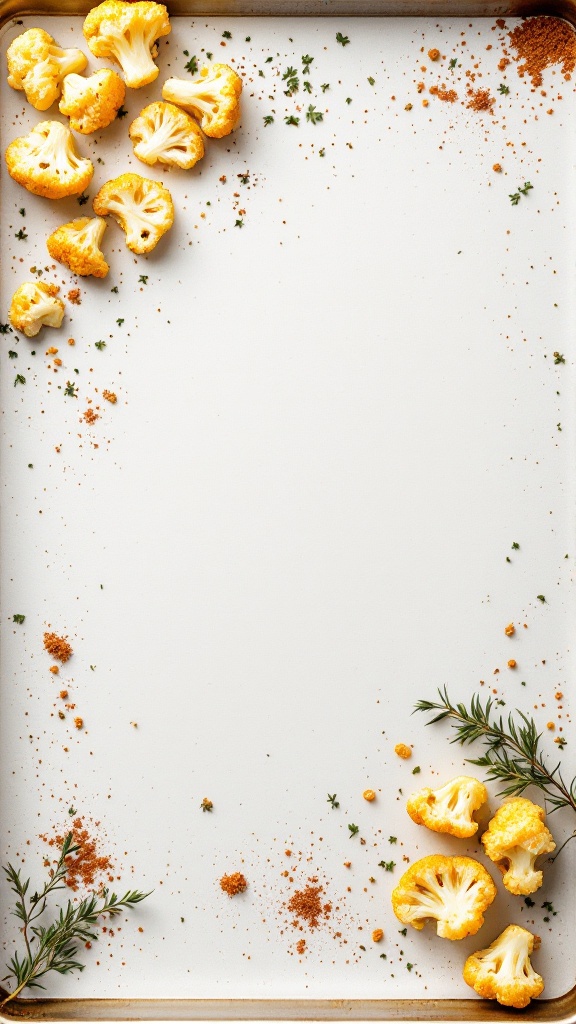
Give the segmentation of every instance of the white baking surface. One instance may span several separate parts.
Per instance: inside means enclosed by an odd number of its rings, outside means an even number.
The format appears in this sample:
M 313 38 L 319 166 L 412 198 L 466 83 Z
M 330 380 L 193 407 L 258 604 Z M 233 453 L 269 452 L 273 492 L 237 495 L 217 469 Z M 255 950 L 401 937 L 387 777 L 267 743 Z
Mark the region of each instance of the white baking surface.
M 40 879 L 45 848 L 38 835 L 66 822 L 68 806 L 99 822 L 122 882 L 155 891 L 115 936 L 87 952 L 83 975 L 48 979 L 50 996 L 418 998 L 472 995 L 461 979 L 462 961 L 511 921 L 529 926 L 544 939 L 534 963 L 546 979 L 546 996 L 559 996 L 574 984 L 574 847 L 548 868 L 533 911 L 501 888 L 479 936 L 453 944 L 428 931 L 401 936 L 388 898 L 406 863 L 430 852 L 482 854 L 478 845 L 435 835 L 413 825 L 403 809 L 408 792 L 466 770 L 461 749 L 447 745 L 448 727 L 426 729 L 412 704 L 446 683 L 454 700 L 491 692 L 557 726 L 545 739 L 552 758 L 560 725 L 570 742 L 562 756 L 568 777 L 575 761 L 567 717 L 573 684 L 574 434 L 575 109 L 573 84 L 548 70 L 543 98 L 512 68 L 497 71 L 501 50 L 491 21 L 226 19 L 179 20 L 161 45 L 159 82 L 127 97 L 128 116 L 99 137 L 78 137 L 79 150 L 100 157 L 90 195 L 106 180 L 128 169 L 165 181 L 175 197 L 175 226 L 149 258 L 133 257 L 112 221 L 103 243 L 112 268 L 108 279 L 80 281 L 82 305 L 68 305 L 64 327 L 31 341 L 13 334 L 1 337 L 1 772 L 2 854 Z M 169 74 L 185 75 L 183 50 L 234 62 L 246 77 L 241 128 L 229 139 L 207 143 L 207 158 L 191 172 L 149 170 L 132 156 L 126 127 Z M 2 321 L 14 290 L 36 265 L 66 293 L 76 280 L 45 251 L 45 238 L 58 224 L 91 211 L 74 199 L 50 203 L 15 185 L 2 168 Z M 472 52 L 497 102 L 498 123 L 459 104 L 422 102 L 414 83 L 436 81 L 422 47 L 458 54 L 463 31 L 468 44 L 454 83 L 462 99 Z M 330 923 L 306 937 L 307 952 L 300 958 L 282 904 L 310 874 L 318 874 L 335 908 Z M 2 146 L 57 110 L 38 114 L 2 81 Z M 75 655 L 54 680 L 41 638 L 47 626 L 70 637 Z M 280 74 L 311 54 L 313 94 L 284 98 Z M 82 45 L 81 20 L 41 19 L 63 45 Z M 221 874 L 243 869 L 250 889 L 232 901 L 217 886 Z M 283 118 L 311 102 L 326 113 L 322 124 L 287 126 Z M 83 733 L 57 717 L 63 685 L 86 723 Z M 18 932 L 4 889 L 1 940 L 10 955 Z M 93 428 L 79 421 L 90 397 L 104 409 Z M 559 839 L 570 833 L 571 817 L 558 815 L 549 822 Z M 514 208 L 507 197 L 528 179 L 535 188 Z M 406 763 L 392 753 L 398 740 L 415 744 Z M 56 345 L 65 365 L 55 374 L 45 350 Z M 542 901 L 551 899 L 559 913 L 546 924 Z M 99 398 L 104 387 L 118 392 L 115 408 Z M 9 25 L 2 34 L 3 48 L 23 27 Z M 63 395 L 68 379 L 78 384 L 78 399 Z M 366 845 L 349 836 L 348 823 L 357 823 Z M 199 811 L 204 795 L 215 801 L 212 815 Z M 378 790 L 373 805 L 361 799 L 367 785 Z M 386 930 L 381 946 L 369 939 L 375 926 Z M 330 810 L 327 792 L 337 793 L 341 808 Z M 392 874 L 377 865 L 381 859 L 398 862 Z M 513 640 L 503 634 L 510 620 L 519 626 Z M 345 48 L 335 43 L 336 30 L 351 37 Z M 560 720 L 554 691 L 565 692 Z

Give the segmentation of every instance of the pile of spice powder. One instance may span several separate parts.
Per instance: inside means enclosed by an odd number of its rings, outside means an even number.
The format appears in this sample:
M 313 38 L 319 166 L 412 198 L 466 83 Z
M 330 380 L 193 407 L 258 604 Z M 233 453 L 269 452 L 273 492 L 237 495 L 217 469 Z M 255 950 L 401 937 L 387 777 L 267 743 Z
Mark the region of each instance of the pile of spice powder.
M 220 881 L 220 888 L 231 897 L 246 890 L 248 884 L 246 879 L 243 874 L 239 872 L 236 872 L 229 875 L 223 875 Z
M 67 662 L 74 652 L 66 637 L 60 637 L 54 633 L 44 632 L 44 647 L 51 657 L 63 663 Z
M 468 108 L 478 112 L 487 111 L 491 113 L 496 99 L 490 95 L 489 89 L 479 89 L 475 90 L 468 90 L 469 101 L 466 106 Z
M 542 71 L 552 65 L 561 65 L 565 79 L 569 80 L 576 64 L 576 32 L 567 22 L 555 17 L 538 16 L 523 21 L 509 33 L 511 47 L 516 51 L 515 60 L 519 61 L 518 72 L 521 77 L 528 74 L 534 87 L 540 87 L 542 83 Z
M 287 904 L 287 908 L 295 917 L 293 924 L 296 928 L 299 923 L 306 923 L 311 930 L 318 927 L 322 919 L 328 919 L 332 910 L 332 904 L 322 902 L 323 886 L 316 884 L 319 880 L 315 876 L 308 879 L 309 884 L 302 890 L 294 892 Z
M 66 884 L 75 893 L 81 886 L 87 889 L 102 888 L 106 882 L 115 881 L 112 872 L 112 863 L 109 856 L 99 855 L 97 851 L 98 840 L 92 837 L 86 827 L 82 818 L 76 818 L 72 823 L 71 831 L 74 845 L 79 846 L 79 850 L 66 858 Z M 59 834 L 50 838 L 42 836 L 49 846 L 55 846 L 61 850 L 65 841 L 66 835 Z M 102 874 L 107 878 L 101 879 Z M 96 829 L 100 823 L 96 822 Z

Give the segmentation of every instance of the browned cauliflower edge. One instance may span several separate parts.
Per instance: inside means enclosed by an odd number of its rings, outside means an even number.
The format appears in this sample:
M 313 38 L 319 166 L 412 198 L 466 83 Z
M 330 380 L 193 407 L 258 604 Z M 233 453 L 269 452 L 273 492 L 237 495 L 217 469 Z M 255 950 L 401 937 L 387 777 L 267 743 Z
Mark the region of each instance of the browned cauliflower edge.
M 47 247 L 52 258 L 64 264 L 75 274 L 82 276 L 93 276 L 99 278 L 105 277 L 109 270 L 109 266 L 100 250 L 100 244 L 107 225 L 103 219 L 97 218 L 82 217 L 62 225 L 47 238 Z
M 109 69 L 100 69 L 87 78 L 76 74 L 67 75 L 63 82 L 62 95 L 59 105 L 60 112 L 70 118 L 70 126 L 73 130 L 82 134 L 89 134 L 107 127 L 113 122 L 125 98 L 126 88 L 124 83 L 117 73 Z
M 191 116 L 183 110 L 173 104 L 158 101 L 150 104 L 143 109 L 129 127 L 129 136 L 133 144 L 135 156 L 145 164 L 152 165 L 159 163 L 190 169 L 204 156 L 204 144 L 202 132 Z
M 425 788 L 411 795 L 408 800 L 406 809 L 409 815 L 416 824 L 423 825 L 435 832 L 446 833 L 459 838 L 469 838 L 477 832 L 478 824 L 471 816 L 489 799 L 486 787 L 477 779 L 466 776 L 458 776 L 436 790 Z
M 220 63 L 213 63 L 202 68 L 198 77 L 191 80 L 171 78 L 165 82 L 162 91 L 163 99 L 174 103 L 190 113 L 199 120 L 203 132 L 209 137 L 220 138 L 230 134 L 238 125 L 240 118 L 240 97 L 242 89 L 242 79 L 230 66 Z
M 497 890 L 491 876 L 479 862 L 470 857 L 446 856 L 437 854 L 425 857 L 411 865 L 401 878 L 391 895 L 392 905 L 396 917 L 404 924 L 421 931 L 428 919 L 436 921 L 437 935 L 448 939 L 458 940 L 474 934 L 480 929 L 484 921 L 484 912 L 494 900 Z
M 58 121 L 45 121 L 38 124 L 25 136 L 15 139 L 7 148 L 5 156 L 9 173 L 13 179 L 33 193 L 51 199 L 58 199 L 82 193 L 89 184 L 93 175 L 93 166 L 90 160 L 78 156 L 71 131 Z
M 543 872 L 535 869 L 535 860 L 539 855 L 553 851 L 556 845 L 550 832 L 544 823 L 545 817 L 544 809 L 526 798 L 516 797 L 505 803 L 498 809 L 481 838 L 486 855 L 503 871 L 503 884 L 509 892 L 518 895 L 528 895 L 536 891 L 543 884 Z
M 496 1000 L 503 1005 L 521 1009 L 527 1006 L 531 999 L 540 995 L 544 988 L 544 980 L 534 970 L 530 961 L 530 954 L 540 946 L 540 939 L 522 927 L 510 924 L 486 949 L 479 950 L 467 958 L 463 971 L 464 979 L 482 998 Z
M 170 33 L 171 29 L 166 5 L 147 0 L 137 0 L 131 3 L 124 0 L 106 0 L 91 10 L 84 21 L 83 32 L 92 53 L 96 56 L 111 59 L 120 65 L 124 74 L 126 85 L 131 88 L 139 88 L 155 80 L 159 72 L 153 58 L 157 56 L 158 49 L 156 40 Z
M 13 294 L 8 316 L 11 324 L 15 329 L 23 333 L 28 337 L 35 337 L 43 326 L 60 327 L 64 316 L 64 303 L 56 297 L 59 290 L 58 286 L 41 282 L 33 281 L 23 283 Z
M 8 83 L 12 88 L 25 92 L 27 100 L 38 110 L 43 111 L 49 108 L 61 94 L 62 82 L 66 75 L 84 70 L 87 64 L 87 58 L 81 50 L 74 48 L 63 49 L 58 46 L 52 36 L 41 28 L 30 28 L 14 39 L 7 50 L 8 76 Z
M 104 184 L 93 201 L 94 212 L 101 217 L 111 213 L 126 233 L 126 244 L 134 252 L 140 254 L 150 252 L 162 236 L 173 225 L 174 209 L 170 192 L 160 183 L 130 172 L 109 181 Z

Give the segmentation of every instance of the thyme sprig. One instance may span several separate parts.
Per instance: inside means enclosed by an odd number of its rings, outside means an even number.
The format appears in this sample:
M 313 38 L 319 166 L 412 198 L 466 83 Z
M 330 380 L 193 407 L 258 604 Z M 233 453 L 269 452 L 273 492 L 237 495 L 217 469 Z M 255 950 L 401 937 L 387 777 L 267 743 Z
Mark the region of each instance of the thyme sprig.
M 426 724 L 433 724 L 448 718 L 453 719 L 451 724 L 456 731 L 452 743 L 468 744 L 481 739 L 486 749 L 482 757 L 466 759 L 472 764 L 484 768 L 489 779 L 500 781 L 503 785 L 498 794 L 508 796 L 521 794 L 533 784 L 543 792 L 551 811 L 564 807 L 569 807 L 576 812 L 576 777 L 567 785 L 562 776 L 560 762 L 551 768 L 541 748 L 541 736 L 533 719 L 516 708 L 520 721 L 516 722 L 511 712 L 506 719 L 492 714 L 494 703 L 490 697 L 483 706 L 478 694 L 472 697 L 469 710 L 463 703 L 454 705 L 450 700 L 446 687 L 438 690 L 440 702 L 420 700 L 415 706 L 415 711 L 440 712 Z
M 100 917 L 105 914 L 111 917 L 131 908 L 151 894 L 129 890 L 121 899 L 104 887 L 101 894 L 92 893 L 77 904 L 69 900 L 65 908 L 57 908 L 58 914 L 48 927 L 37 922 L 47 909 L 49 897 L 56 891 L 65 887 L 67 868 L 66 859 L 79 851 L 81 847 L 73 843 L 73 834 L 69 833 L 65 838 L 56 867 L 50 870 L 48 879 L 41 890 L 29 896 L 30 879 L 22 880 L 21 873 L 10 864 L 3 868 L 11 888 L 17 897 L 13 913 L 22 923 L 24 952 L 16 952 L 7 965 L 8 973 L 2 981 L 14 978 L 15 988 L 0 1002 L 2 1006 L 13 999 L 26 987 L 45 988 L 38 980 L 53 970 L 60 974 L 84 970 L 85 965 L 76 959 L 81 944 L 98 939 L 98 935 L 94 930 Z

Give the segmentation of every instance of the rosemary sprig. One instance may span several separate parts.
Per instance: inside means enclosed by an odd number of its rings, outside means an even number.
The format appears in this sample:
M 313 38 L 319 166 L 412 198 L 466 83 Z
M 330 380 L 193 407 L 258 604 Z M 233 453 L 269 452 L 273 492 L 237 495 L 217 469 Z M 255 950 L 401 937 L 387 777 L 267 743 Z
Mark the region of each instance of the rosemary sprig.
M 66 974 L 75 970 L 82 971 L 85 966 L 76 959 L 80 945 L 99 938 L 94 929 L 101 915 L 107 914 L 111 917 L 131 908 L 151 894 L 129 890 L 121 899 L 104 887 L 101 894 L 93 893 L 75 905 L 69 899 L 66 908 L 58 908 L 58 916 L 47 927 L 37 922 L 47 909 L 48 899 L 54 892 L 65 887 L 67 868 L 66 859 L 79 851 L 81 846 L 73 844 L 73 834 L 69 833 L 65 838 L 56 867 L 50 870 L 49 878 L 40 892 L 27 896 L 31 879 L 22 880 L 20 871 L 9 864 L 3 868 L 11 888 L 17 898 L 13 913 L 23 924 L 21 929 L 25 950 L 21 953 L 16 952 L 7 966 L 8 972 L 3 981 L 13 978 L 16 986 L 1 1002 L 0 1007 L 12 1000 L 26 987 L 44 988 L 39 979 L 51 971 Z
M 492 716 L 493 700 L 489 697 L 484 706 L 478 695 L 472 697 L 469 711 L 463 703 L 452 705 L 446 687 L 438 690 L 440 702 L 418 701 L 414 710 L 426 712 L 439 711 L 427 724 L 433 724 L 450 717 L 457 735 L 450 742 L 465 745 L 481 739 L 486 749 L 483 756 L 475 759 L 468 759 L 469 763 L 484 768 L 489 779 L 500 781 L 504 785 L 498 795 L 520 795 L 532 784 L 543 792 L 552 812 L 562 807 L 569 807 L 576 812 L 576 776 L 569 785 L 563 779 L 559 762 L 554 768 L 549 767 L 540 743 L 541 736 L 533 719 L 516 708 L 516 713 L 521 721 L 517 724 L 511 712 L 505 721 L 502 716 Z

